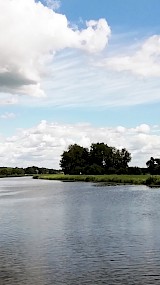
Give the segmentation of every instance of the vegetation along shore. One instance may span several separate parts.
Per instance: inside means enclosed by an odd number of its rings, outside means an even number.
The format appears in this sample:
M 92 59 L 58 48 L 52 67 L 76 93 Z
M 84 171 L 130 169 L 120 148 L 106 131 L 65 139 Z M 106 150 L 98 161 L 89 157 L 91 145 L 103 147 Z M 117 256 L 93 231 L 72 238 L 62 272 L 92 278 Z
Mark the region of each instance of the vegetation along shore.
M 33 175 L 33 178 L 42 179 L 56 180 L 67 181 L 77 181 L 92 182 L 112 184 L 139 184 L 151 186 L 156 186 L 160 187 L 160 158 L 155 158 L 151 157 L 146 163 L 147 168 L 133 167 L 129 167 L 129 163 L 132 157 L 130 153 L 124 148 L 120 149 L 117 149 L 102 142 L 103 143 L 92 143 L 89 149 L 83 147 L 76 144 L 70 145 L 67 150 L 62 153 L 60 163 L 60 170 L 50 169 L 44 167 L 40 168 L 35 166 L 24 168 L 17 168 L 0 167 L 0 177 L 17 176 Z
M 97 183 L 116 184 L 125 184 L 142 185 L 146 185 L 151 187 L 154 186 L 160 187 L 160 175 L 153 175 L 155 176 L 149 175 L 118 175 L 114 174 L 106 175 L 75 175 L 55 174 L 43 174 L 41 175 L 34 175 L 33 178 L 36 179 L 58 180 L 63 181 L 67 181 L 72 182 L 70 181 L 93 182 Z

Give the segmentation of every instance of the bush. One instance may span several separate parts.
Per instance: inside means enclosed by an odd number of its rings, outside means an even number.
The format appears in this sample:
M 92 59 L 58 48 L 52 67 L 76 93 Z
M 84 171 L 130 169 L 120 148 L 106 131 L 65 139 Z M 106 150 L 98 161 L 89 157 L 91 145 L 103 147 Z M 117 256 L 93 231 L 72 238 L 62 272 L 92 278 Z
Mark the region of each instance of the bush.
M 150 186 L 154 186 L 155 184 L 155 186 L 160 185 L 160 179 L 157 177 L 155 176 L 151 176 L 147 178 L 146 181 L 146 185 Z

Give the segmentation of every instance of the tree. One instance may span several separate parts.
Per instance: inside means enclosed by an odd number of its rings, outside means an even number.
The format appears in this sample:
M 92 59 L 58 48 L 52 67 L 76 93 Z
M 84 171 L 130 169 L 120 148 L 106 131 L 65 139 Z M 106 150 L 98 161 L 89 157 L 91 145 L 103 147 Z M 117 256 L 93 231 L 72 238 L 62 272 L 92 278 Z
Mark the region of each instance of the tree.
M 144 169 L 142 168 L 141 168 L 134 166 L 136 167 L 130 167 L 128 168 L 128 172 L 126 173 L 130 174 L 135 175 L 141 175 L 145 173 L 143 173 Z
M 131 156 L 129 152 L 124 148 L 122 150 L 118 150 L 114 147 L 110 147 L 106 144 L 102 143 L 92 143 L 89 151 L 87 149 L 80 146 L 76 144 L 69 146 L 67 151 L 64 151 L 61 157 L 60 165 L 62 169 L 62 171 L 66 174 L 98 174 L 123 173 L 127 173 L 128 164 L 131 160 Z
M 20 168 L 16 167 L 12 169 L 12 175 L 20 176 L 24 176 L 25 174 L 25 172 L 23 168 Z
M 106 167 L 109 168 L 111 166 L 112 154 L 111 156 L 112 150 L 108 145 L 107 145 L 103 143 L 93 143 L 90 148 L 90 154 L 89 152 L 90 161 L 90 165 L 96 164 L 97 165 L 103 169 L 103 173 L 104 172 Z
M 85 168 L 85 174 L 92 175 L 99 175 L 104 174 L 104 168 L 94 163 L 94 164 L 90 165 L 86 165 L 88 166 Z
M 118 150 L 114 147 L 110 147 L 106 144 L 102 143 L 96 143 L 98 144 L 93 144 L 91 145 L 90 154 L 90 161 L 92 165 L 94 163 L 98 165 L 103 169 L 103 173 L 125 173 L 127 168 L 128 168 L 128 163 L 130 162 L 131 158 L 131 156 L 129 152 L 124 148 L 122 150 Z
M 64 151 L 61 157 L 60 165 L 62 169 L 62 171 L 66 174 L 84 174 L 84 171 L 88 163 L 88 149 L 82 147 L 76 144 L 72 145 L 71 144 L 68 148 L 68 151 Z
M 121 168 L 126 169 L 128 166 L 128 164 L 131 160 L 131 154 L 124 148 L 123 147 L 121 151 L 119 151 L 120 159 L 120 164 Z
M 33 166 L 31 167 L 29 167 L 25 168 L 25 174 L 29 175 L 36 174 L 38 173 L 37 168 L 38 167 Z
M 160 174 L 160 159 L 159 158 L 155 158 L 155 174 L 158 174 L 156 175 Z
M 147 161 L 146 164 L 148 168 L 149 173 L 152 174 L 160 174 L 160 160 L 159 158 L 155 158 L 151 157 L 150 160 Z

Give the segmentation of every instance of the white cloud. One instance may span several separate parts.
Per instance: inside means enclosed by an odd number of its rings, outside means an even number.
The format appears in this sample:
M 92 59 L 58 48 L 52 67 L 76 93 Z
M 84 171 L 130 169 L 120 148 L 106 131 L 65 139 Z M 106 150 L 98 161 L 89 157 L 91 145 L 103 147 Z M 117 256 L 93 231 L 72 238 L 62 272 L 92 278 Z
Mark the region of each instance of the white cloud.
M 135 132 L 136 131 L 139 133 L 149 133 L 150 131 L 150 126 L 146 124 L 142 124 L 138 126 L 135 128 Z
M 6 113 L 0 115 L 0 119 L 6 119 L 4 120 L 9 119 L 13 119 L 17 116 L 13 113 L 6 112 Z
M 81 48 L 88 51 L 89 52 L 97 52 L 101 51 L 105 48 L 108 43 L 108 38 L 110 34 L 111 31 L 105 19 L 100 19 L 98 22 L 93 20 L 89 21 L 86 22 L 87 28 L 87 29 L 80 31 L 78 31 L 78 36 L 79 34 L 81 44 Z
M 85 147 L 89 147 L 92 142 L 102 142 L 106 143 L 110 146 L 114 146 L 117 148 L 122 148 L 124 147 L 132 153 L 132 161 L 131 165 L 141 166 L 145 166 L 146 161 L 152 156 L 154 157 L 158 157 L 160 150 L 160 131 L 158 127 L 152 127 L 144 124 L 133 128 L 126 128 L 122 126 L 116 127 L 97 127 L 87 124 L 70 124 L 66 125 L 55 123 L 49 123 L 46 121 L 42 121 L 36 126 L 29 129 L 20 130 L 11 137 L 5 138 L 1 138 L 0 147 L 0 156 L 4 166 L 21 166 L 25 167 L 30 165 L 34 165 L 55 168 L 59 168 L 60 155 L 67 149 L 68 145 L 76 143 Z M 154 133 L 156 128 L 156 134 Z
M 138 50 L 139 45 L 129 47 L 127 43 L 124 50 L 121 44 L 124 38 L 118 38 L 118 44 L 114 38 L 113 45 L 108 47 L 108 57 L 104 59 L 104 53 L 100 59 L 96 53 L 102 51 L 107 46 L 111 31 L 105 19 L 87 21 L 85 29 L 80 30 L 72 26 L 65 16 L 55 12 L 56 5 L 59 1 L 46 0 L 46 7 L 41 2 L 32 0 L 0 0 L 0 9 L 1 13 L 0 24 L 0 95 L 1 93 L 0 105 L 11 104 L 26 104 L 35 106 L 49 104 L 53 106 L 74 106 L 107 107 L 133 105 L 160 101 L 159 90 L 160 86 L 159 84 L 160 66 L 159 62 L 160 44 L 159 35 L 151 37 L 143 43 Z M 53 11 L 50 5 L 55 5 Z M 125 54 L 119 55 L 120 50 Z M 140 75 L 137 77 L 131 75 L 133 74 Z M 28 96 L 18 96 L 20 95 L 30 95 Z
M 41 85 L 41 79 L 46 75 L 46 67 L 49 61 L 51 61 L 57 51 L 67 48 L 73 48 L 83 50 L 90 52 L 98 52 L 104 49 L 108 42 L 108 39 L 110 35 L 110 29 L 105 19 L 101 19 L 98 21 L 89 21 L 87 24 L 87 28 L 83 30 L 75 30 L 70 27 L 66 16 L 57 13 L 51 9 L 45 6 L 40 2 L 36 2 L 33 0 L 0 0 L 0 11 L 1 11 L 0 26 L 0 92 L 6 93 L 30 95 L 30 96 L 41 97 L 46 94 Z M 54 5 L 59 2 L 52 1 Z M 51 4 L 51 1 L 47 2 Z
M 119 71 L 117 72 L 127 71 L 144 78 L 149 77 L 160 77 L 160 36 L 158 35 L 153 35 L 145 41 L 137 51 L 133 53 L 133 51 L 128 54 L 116 55 L 115 56 L 106 58 L 102 63 L 101 61 L 101 66 L 105 66 L 114 70 Z

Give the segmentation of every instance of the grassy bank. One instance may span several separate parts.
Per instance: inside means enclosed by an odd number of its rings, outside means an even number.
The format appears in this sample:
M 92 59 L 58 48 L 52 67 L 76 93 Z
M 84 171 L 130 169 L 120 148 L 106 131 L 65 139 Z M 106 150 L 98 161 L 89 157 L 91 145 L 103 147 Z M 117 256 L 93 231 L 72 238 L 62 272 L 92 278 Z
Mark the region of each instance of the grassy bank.
M 36 175 L 32 178 L 39 179 L 55 180 L 68 181 L 73 181 L 92 182 L 100 183 L 102 182 L 106 183 L 121 184 L 128 184 L 156 186 L 160 186 L 160 175 L 155 176 L 145 175 L 69 175 L 59 174 L 56 174 L 52 175 Z

